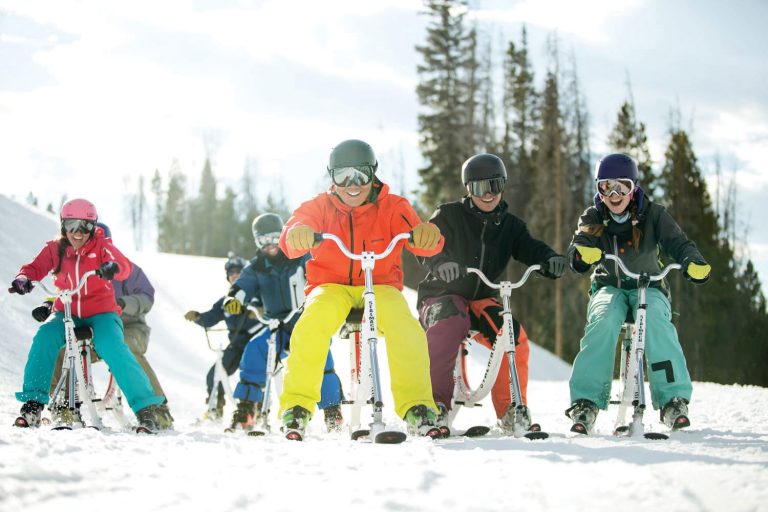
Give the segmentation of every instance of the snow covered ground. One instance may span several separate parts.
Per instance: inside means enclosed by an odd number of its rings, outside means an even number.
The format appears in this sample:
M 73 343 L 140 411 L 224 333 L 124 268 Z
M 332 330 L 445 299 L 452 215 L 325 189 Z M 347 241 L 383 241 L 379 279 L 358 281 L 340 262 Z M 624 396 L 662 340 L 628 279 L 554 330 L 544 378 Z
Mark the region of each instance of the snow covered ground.
M 143 253 L 129 255 L 144 268 L 157 290 L 155 309 L 147 316 L 153 330 L 148 356 L 168 394 L 177 425 L 174 432 L 149 437 L 123 432 L 24 430 L 11 427 L 19 406 L 12 393 L 20 388 L 23 366 L 36 324 L 29 314 L 43 296 L 38 290 L 24 297 L 0 293 L 0 510 L 192 510 L 421 510 L 705 510 L 752 511 L 768 510 L 768 388 L 695 382 L 691 431 L 673 434 L 668 441 L 618 439 L 611 437 L 613 410 L 598 417 L 599 436 L 571 437 L 563 410 L 568 406 L 568 366 L 536 346 L 532 351 L 529 399 L 535 420 L 553 435 L 549 440 L 535 442 L 492 435 L 482 439 L 413 440 L 390 446 L 354 443 L 345 436 L 324 434 L 319 414 L 310 426 L 310 435 L 304 443 L 288 442 L 281 437 L 251 438 L 223 433 L 221 425 L 192 426 L 204 408 L 204 375 L 215 357 L 208 349 L 202 329 L 183 320 L 186 309 L 206 310 L 226 289 L 222 259 Z M 0 214 L 5 229 L 0 230 L 0 282 L 9 284 L 21 264 L 30 260 L 57 229 L 55 219 L 0 196 Z M 457 426 L 494 422 L 491 404 L 458 414 Z M 346 347 L 338 342 L 334 347 L 340 375 L 345 376 Z M 646 414 L 648 428 L 662 431 L 656 411 Z M 399 423 L 391 411 L 392 398 L 386 398 L 391 423 Z M 130 237 L 115 233 L 117 247 Z

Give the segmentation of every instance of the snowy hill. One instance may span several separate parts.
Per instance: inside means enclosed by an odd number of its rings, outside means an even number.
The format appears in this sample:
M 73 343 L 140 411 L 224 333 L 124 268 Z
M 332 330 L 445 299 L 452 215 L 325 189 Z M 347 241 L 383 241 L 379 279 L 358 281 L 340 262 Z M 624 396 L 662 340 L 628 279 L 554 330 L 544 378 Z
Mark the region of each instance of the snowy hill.
M 541 349 L 532 346 L 529 397 L 535 420 L 553 435 L 549 440 L 534 442 L 491 435 L 482 439 L 411 440 L 400 446 L 378 446 L 351 442 L 346 436 L 324 434 L 319 414 L 312 422 L 307 442 L 293 443 L 276 436 L 258 439 L 223 434 L 221 426 L 191 426 L 204 409 L 204 375 L 214 360 L 201 329 L 181 317 L 187 309 L 206 310 L 226 289 L 222 259 L 126 252 L 143 268 L 157 289 L 155 307 L 147 318 L 153 330 L 148 356 L 168 394 L 176 425 L 175 432 L 150 437 L 121 432 L 24 430 L 11 427 L 19 406 L 12 394 L 19 389 L 28 347 L 38 324 L 29 315 L 43 295 L 37 290 L 24 297 L 0 293 L 0 461 L 0 510 L 48 510 L 80 507 L 108 510 L 351 510 L 609 510 L 768 510 L 768 389 L 695 382 L 691 411 L 692 431 L 676 433 L 667 441 L 616 439 L 610 435 L 615 411 L 599 414 L 597 436 L 586 438 L 568 435 L 569 422 L 562 413 L 568 404 L 568 365 Z M 2 283 L 10 283 L 20 265 L 30 260 L 57 231 L 56 220 L 0 195 L 0 215 L 6 228 L 0 231 Z M 457 426 L 494 423 L 491 404 L 458 414 Z M 347 346 L 337 341 L 333 347 L 339 374 L 345 383 Z M 645 414 L 648 429 L 663 430 L 656 411 Z M 392 398 L 387 392 L 388 422 L 399 423 L 391 411 Z M 130 238 L 115 232 L 116 246 Z M 215 343 L 226 335 L 217 331 L 210 336 Z

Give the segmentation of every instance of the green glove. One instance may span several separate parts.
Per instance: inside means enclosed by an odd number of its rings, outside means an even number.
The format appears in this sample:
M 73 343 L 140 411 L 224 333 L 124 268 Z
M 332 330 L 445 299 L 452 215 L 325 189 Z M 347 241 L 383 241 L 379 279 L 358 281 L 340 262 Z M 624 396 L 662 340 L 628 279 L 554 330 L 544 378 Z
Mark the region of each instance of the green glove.
M 597 263 L 602 257 L 602 251 L 598 248 L 578 245 L 574 245 L 579 254 L 583 262 L 589 265 Z
M 704 263 L 696 263 L 690 262 L 687 267 L 686 272 L 691 278 L 700 281 L 706 280 L 709 276 L 711 272 L 711 265 Z

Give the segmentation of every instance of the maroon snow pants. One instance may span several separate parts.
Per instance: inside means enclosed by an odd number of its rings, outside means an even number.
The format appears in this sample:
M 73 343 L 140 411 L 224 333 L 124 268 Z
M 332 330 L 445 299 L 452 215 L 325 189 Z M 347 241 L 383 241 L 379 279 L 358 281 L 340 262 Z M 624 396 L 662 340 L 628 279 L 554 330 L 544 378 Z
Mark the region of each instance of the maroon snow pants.
M 496 298 L 489 298 L 470 301 L 459 295 L 446 295 L 425 299 L 420 309 L 420 321 L 427 334 L 430 363 L 430 370 L 434 400 L 450 408 L 454 389 L 454 372 L 459 347 L 471 329 L 479 332 L 474 338 L 486 346 L 491 347 L 502 325 L 501 313 L 502 307 Z M 527 404 L 528 363 L 530 349 L 527 335 L 521 324 L 515 318 L 514 325 L 516 349 L 515 360 L 523 402 Z M 508 360 L 504 356 L 498 375 L 491 392 L 492 400 L 497 417 L 502 417 L 511 401 Z

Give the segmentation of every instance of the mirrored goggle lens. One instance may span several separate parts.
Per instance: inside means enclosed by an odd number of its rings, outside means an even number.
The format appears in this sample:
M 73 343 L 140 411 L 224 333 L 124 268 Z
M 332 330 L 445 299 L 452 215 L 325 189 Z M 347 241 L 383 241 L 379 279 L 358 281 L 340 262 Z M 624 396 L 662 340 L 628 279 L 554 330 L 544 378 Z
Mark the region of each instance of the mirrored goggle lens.
M 597 180 L 597 191 L 602 196 L 608 197 L 613 194 L 616 194 L 623 197 L 629 195 L 632 191 L 634 187 L 632 180 L 626 179 L 606 179 L 606 180 Z
M 84 233 L 88 233 L 92 232 L 95 226 L 93 222 L 87 220 L 77 219 L 62 219 L 62 225 L 65 231 L 71 233 L 81 232 Z
M 505 183 L 505 178 L 493 178 L 491 179 L 474 181 L 470 181 L 467 185 L 467 189 L 472 196 L 481 197 L 490 192 L 494 195 L 500 194 L 503 190 Z
M 280 237 L 280 232 L 276 232 L 272 233 L 268 233 L 263 235 L 256 235 L 255 242 L 258 248 L 262 248 L 271 245 L 277 245 L 279 241 Z
M 368 184 L 373 179 L 373 169 L 369 166 L 355 166 L 353 167 L 346 167 L 333 169 L 331 172 L 332 180 L 335 185 L 345 187 L 354 185 L 361 186 Z

